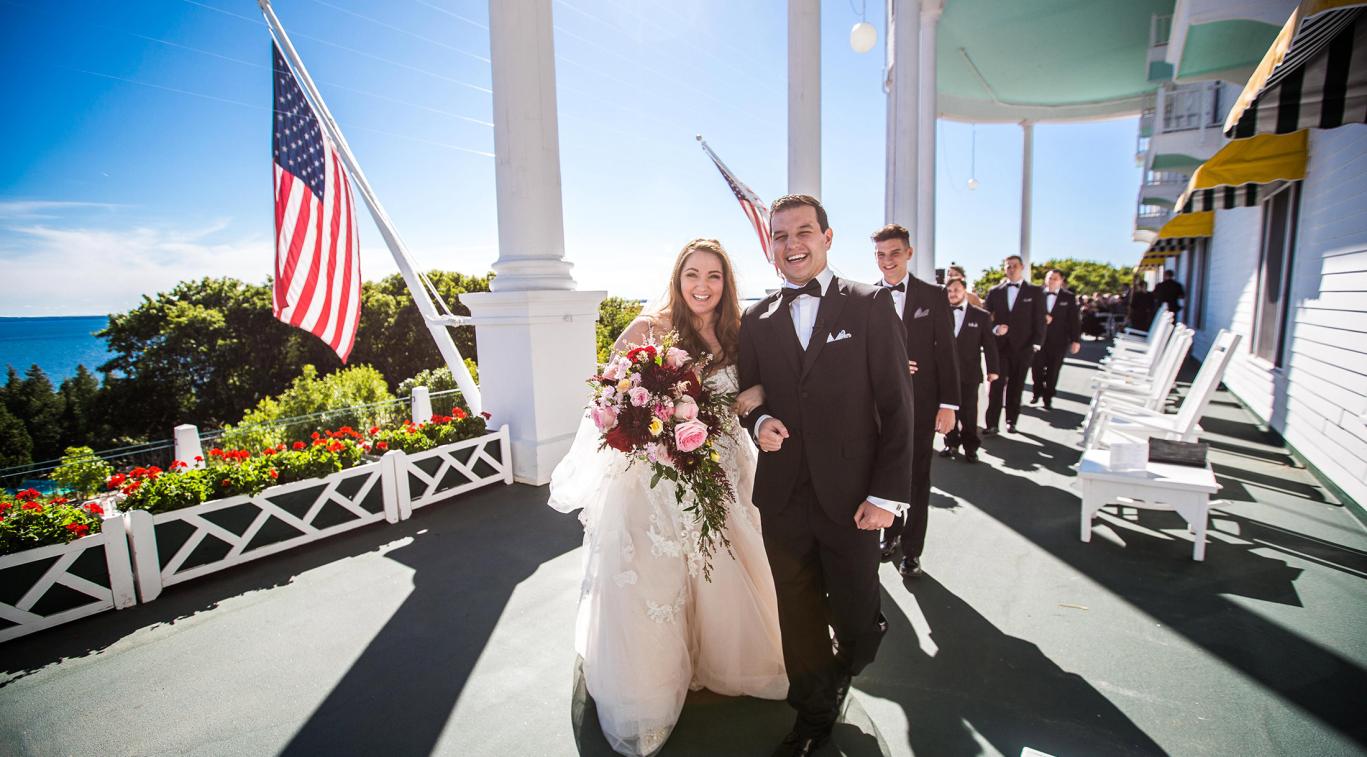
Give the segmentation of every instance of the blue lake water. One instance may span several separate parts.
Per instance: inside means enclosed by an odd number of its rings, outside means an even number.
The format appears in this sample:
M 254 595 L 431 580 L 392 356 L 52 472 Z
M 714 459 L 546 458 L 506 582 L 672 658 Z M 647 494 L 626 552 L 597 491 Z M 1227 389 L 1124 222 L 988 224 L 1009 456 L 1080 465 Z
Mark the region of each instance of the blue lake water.
M 74 375 L 78 364 L 83 364 L 98 377 L 97 368 L 111 357 L 103 340 L 92 335 L 108 324 L 108 316 L 68 316 L 64 317 L 0 317 L 0 370 L 12 365 L 21 374 L 34 364 L 39 365 L 55 385 Z

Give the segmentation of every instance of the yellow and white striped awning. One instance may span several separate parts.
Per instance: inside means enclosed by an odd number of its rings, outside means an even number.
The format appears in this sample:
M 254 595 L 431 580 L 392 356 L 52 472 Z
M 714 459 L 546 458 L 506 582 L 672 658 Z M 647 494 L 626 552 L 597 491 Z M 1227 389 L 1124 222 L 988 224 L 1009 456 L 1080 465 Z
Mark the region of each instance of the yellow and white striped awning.
M 1308 138 L 1306 129 L 1287 134 L 1264 134 L 1245 139 L 1231 141 L 1197 169 L 1176 204 L 1179 214 L 1257 205 L 1260 193 L 1264 195 L 1286 182 L 1303 179 L 1306 171 Z
M 1343 124 L 1367 122 L 1367 0 L 1302 0 L 1255 70 L 1225 121 L 1224 134 L 1237 140 L 1260 134 L 1286 134 L 1306 128 L 1333 128 Z

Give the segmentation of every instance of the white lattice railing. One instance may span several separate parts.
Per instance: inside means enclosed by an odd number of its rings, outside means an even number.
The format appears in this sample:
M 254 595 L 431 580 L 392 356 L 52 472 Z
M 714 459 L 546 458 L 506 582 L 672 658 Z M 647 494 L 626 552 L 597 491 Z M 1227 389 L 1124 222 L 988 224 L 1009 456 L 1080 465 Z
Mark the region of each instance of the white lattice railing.
M 485 485 L 500 482 L 510 485 L 513 481 L 513 474 L 508 426 L 504 425 L 496 433 L 446 446 L 411 454 L 398 453 L 395 457 L 398 500 L 402 519 L 410 517 L 412 510 Z
M 102 530 L 69 543 L 44 546 L 0 557 L 0 642 L 5 641 L 111 609 L 129 607 L 135 603 L 133 577 L 130 568 L 122 516 L 113 515 L 104 519 Z

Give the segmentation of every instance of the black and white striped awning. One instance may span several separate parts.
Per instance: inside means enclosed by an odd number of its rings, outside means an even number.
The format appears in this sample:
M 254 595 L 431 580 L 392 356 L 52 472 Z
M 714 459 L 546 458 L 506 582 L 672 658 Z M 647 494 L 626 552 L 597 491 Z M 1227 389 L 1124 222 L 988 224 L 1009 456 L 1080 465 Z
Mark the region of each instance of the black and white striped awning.
M 1281 181 L 1264 184 L 1250 183 L 1239 186 L 1226 186 L 1195 191 L 1188 195 L 1185 202 L 1178 211 L 1183 213 L 1257 206 L 1260 197 L 1268 197 L 1287 182 Z
M 1226 137 L 1239 139 L 1267 133 L 1284 134 L 1307 128 L 1332 128 L 1348 123 L 1367 123 L 1367 3 L 1362 0 L 1303 0 L 1265 55 L 1230 112 L 1223 129 Z
M 1187 237 L 1185 238 L 1176 238 L 1158 239 L 1153 242 L 1146 252 L 1145 256 L 1157 256 L 1166 257 L 1175 255 L 1191 247 L 1197 238 Z

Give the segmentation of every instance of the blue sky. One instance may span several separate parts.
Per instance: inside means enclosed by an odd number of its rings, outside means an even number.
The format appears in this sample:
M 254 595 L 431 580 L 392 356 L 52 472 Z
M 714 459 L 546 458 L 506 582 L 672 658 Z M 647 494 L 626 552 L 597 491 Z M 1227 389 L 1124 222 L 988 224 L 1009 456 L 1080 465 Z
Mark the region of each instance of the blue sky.
M 272 269 L 269 37 L 253 0 L 143 0 L 131 4 L 60 0 L 26 4 L 0 0 L 0 60 L 6 73 L 0 91 L 11 117 L 0 122 L 0 265 L 9 284 L 0 316 L 119 312 L 183 279 L 222 274 L 262 282 Z M 567 255 L 580 286 L 638 298 L 658 294 L 675 251 L 692 236 L 716 236 L 732 250 L 745 293 L 757 293 L 774 281 L 751 229 L 692 135 L 701 133 L 743 180 L 768 199 L 784 193 L 786 182 L 786 17 L 784 0 L 738 3 L 721 0 L 554 0 L 554 14 Z M 422 267 L 485 272 L 498 254 L 486 2 L 477 0 L 280 0 L 275 6 L 383 203 Z M 1140 170 L 1134 164 L 1135 119 L 1036 127 L 1034 255 L 1071 255 L 1132 265 L 1141 250 L 1130 238 Z M 823 3 L 823 197 L 837 233 L 832 264 L 847 276 L 874 278 L 868 233 L 882 221 L 885 99 L 880 87 L 882 54 L 856 55 L 847 44 L 849 27 L 858 19 L 847 3 Z M 1018 246 L 1021 142 L 1019 126 L 940 122 L 939 127 L 938 260 L 964 263 L 972 275 Z M 362 272 L 371 280 L 397 270 L 372 224 L 362 220 Z M 975 127 L 977 191 L 967 190 Z

